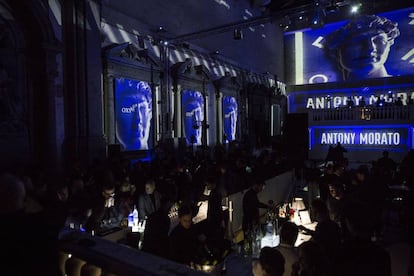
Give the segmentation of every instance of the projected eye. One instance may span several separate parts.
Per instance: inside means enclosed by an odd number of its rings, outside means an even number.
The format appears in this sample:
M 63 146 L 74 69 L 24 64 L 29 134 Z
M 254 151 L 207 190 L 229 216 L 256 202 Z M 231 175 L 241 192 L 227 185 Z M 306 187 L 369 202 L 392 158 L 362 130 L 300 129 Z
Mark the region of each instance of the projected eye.
M 379 35 L 375 36 L 372 40 L 373 43 L 379 45 L 385 45 L 387 44 L 387 40 L 385 36 L 383 35 Z

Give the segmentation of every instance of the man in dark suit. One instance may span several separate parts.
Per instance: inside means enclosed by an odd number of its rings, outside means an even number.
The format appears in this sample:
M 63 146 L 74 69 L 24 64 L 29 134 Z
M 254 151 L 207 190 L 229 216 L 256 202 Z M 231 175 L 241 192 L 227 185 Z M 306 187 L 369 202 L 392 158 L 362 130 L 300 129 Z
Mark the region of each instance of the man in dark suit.
M 24 208 L 24 202 L 26 195 L 26 191 L 23 182 L 17 176 L 10 174 L 0 174 L 0 227 L 2 231 L 0 242 L 1 275 L 57 275 L 57 252 L 59 243 L 58 236 L 59 231 L 63 225 L 62 221 L 58 221 L 51 219 L 51 213 L 47 208 L 36 213 L 25 213 Z
M 168 246 L 168 235 L 170 228 L 171 221 L 168 215 L 173 202 L 166 197 L 161 197 L 161 205 L 159 209 L 154 212 L 148 217 L 145 229 L 142 250 L 144 251 L 161 257 L 168 258 L 168 250 L 166 250 L 166 246 Z
M 138 200 L 139 212 L 139 217 L 140 219 L 144 219 L 148 218 L 150 214 L 151 214 L 160 208 L 160 203 L 161 195 L 156 189 L 155 181 L 151 179 L 149 179 L 145 184 L 145 193 L 140 195 Z
M 259 201 L 257 194 L 263 190 L 265 185 L 263 181 L 256 180 L 254 185 L 246 192 L 243 198 L 243 220 L 242 224 L 243 230 L 245 234 L 252 230 L 254 226 L 258 224 L 260 216 L 259 208 L 268 208 L 268 205 Z
M 198 249 L 200 245 L 198 239 L 198 234 L 195 227 L 192 223 L 192 211 L 189 206 L 183 205 L 178 210 L 179 223 L 171 232 L 169 236 L 169 242 L 168 247 L 169 259 L 182 264 L 189 265 L 196 260 Z
M 91 200 L 91 214 L 86 223 L 85 228 L 88 232 L 93 230 L 99 232 L 103 231 L 119 226 L 123 216 L 119 209 L 119 203 L 115 199 L 115 191 L 116 189 L 113 182 L 108 182 L 103 184 L 100 190 L 96 196 Z

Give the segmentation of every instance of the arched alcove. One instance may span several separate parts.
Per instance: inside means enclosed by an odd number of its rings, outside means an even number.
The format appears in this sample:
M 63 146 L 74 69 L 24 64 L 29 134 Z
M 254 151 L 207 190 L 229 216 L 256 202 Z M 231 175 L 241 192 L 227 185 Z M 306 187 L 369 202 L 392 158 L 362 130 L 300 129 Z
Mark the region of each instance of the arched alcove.
M 50 21 L 48 19 L 48 8 L 42 1 L 13 1 L 0 1 L 0 68 L 1 104 L 5 106 L 2 110 L 0 121 L 0 146 L 3 156 L 1 162 L 4 167 L 12 167 L 16 165 L 26 166 L 37 163 L 56 164 L 56 125 L 55 120 L 56 116 L 55 99 L 57 92 L 54 81 L 58 73 L 56 58 L 59 44 L 55 38 Z

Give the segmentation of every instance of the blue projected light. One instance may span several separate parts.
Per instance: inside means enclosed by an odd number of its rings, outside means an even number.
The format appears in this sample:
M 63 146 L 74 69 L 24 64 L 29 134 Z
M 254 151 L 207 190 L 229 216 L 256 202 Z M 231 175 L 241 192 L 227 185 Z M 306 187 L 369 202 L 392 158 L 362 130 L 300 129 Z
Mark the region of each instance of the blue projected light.
M 193 90 L 182 90 L 182 114 L 183 120 L 184 136 L 188 145 L 201 145 L 202 143 L 201 139 L 203 131 L 202 131 L 204 119 L 204 98 L 201 92 Z
M 223 131 L 224 135 L 225 135 L 223 140 L 228 141 L 232 141 L 236 139 L 237 122 L 238 116 L 238 105 L 237 101 L 235 97 L 227 96 L 223 96 L 222 100 L 223 120 Z
M 392 151 L 407 151 L 410 149 L 414 148 L 413 133 L 413 126 L 409 125 L 380 125 L 358 126 L 353 125 L 351 126 L 317 126 L 309 127 L 309 150 L 315 150 L 322 146 L 330 145 L 334 145 L 338 142 L 348 149 L 355 150 L 386 149 Z
M 410 98 L 414 99 L 414 83 L 407 83 L 405 84 L 397 84 L 378 86 L 364 87 L 356 89 L 354 88 L 341 88 L 293 92 L 288 95 L 288 109 L 289 113 L 302 113 L 306 112 L 310 109 L 321 109 L 346 107 L 350 96 L 356 106 L 361 106 L 363 101 L 365 105 L 376 105 L 377 99 L 383 99 L 385 103 L 391 103 L 400 96 L 403 105 L 407 105 Z
M 362 80 L 372 78 L 378 78 L 413 75 L 414 71 L 413 63 L 414 55 L 414 29 L 412 24 L 414 7 L 405 9 L 373 15 L 362 15 L 351 20 L 343 21 L 326 25 L 322 28 L 316 29 L 307 29 L 299 31 L 285 33 L 285 49 L 287 49 L 286 61 L 287 83 L 295 85 Z
M 119 78 L 115 79 L 115 110 L 116 132 L 116 140 L 122 145 L 122 149 L 126 151 L 142 150 L 146 150 L 150 148 L 150 134 L 152 115 L 152 92 L 151 88 L 147 82 Z

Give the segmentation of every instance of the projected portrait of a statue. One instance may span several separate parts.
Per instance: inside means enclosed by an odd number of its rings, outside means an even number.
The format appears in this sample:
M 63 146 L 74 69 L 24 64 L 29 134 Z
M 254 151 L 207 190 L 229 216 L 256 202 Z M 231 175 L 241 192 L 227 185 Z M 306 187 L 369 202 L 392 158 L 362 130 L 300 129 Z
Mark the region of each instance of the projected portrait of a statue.
M 184 135 L 188 144 L 194 145 L 201 145 L 202 132 L 204 117 L 204 98 L 201 92 L 193 90 L 184 90 L 182 93 L 182 111 L 183 123 Z
M 145 150 L 149 148 L 149 140 L 152 116 L 152 93 L 151 88 L 147 82 L 124 79 L 116 79 L 115 96 L 116 129 L 116 137 L 118 141 L 122 146 L 123 150 Z
M 223 128 L 224 140 L 231 141 L 232 141 L 236 139 L 237 122 L 238 116 L 238 105 L 237 101 L 235 97 L 228 96 L 224 96 L 222 100 L 223 118 Z
M 336 59 L 343 73 L 344 80 L 354 80 L 370 78 L 375 78 L 390 77 L 385 65 L 394 41 L 400 34 L 398 27 L 398 23 L 392 21 L 386 18 L 375 15 L 365 15 L 354 19 L 339 29 L 327 35 L 323 43 L 326 53 L 332 58 Z
M 414 41 L 414 30 L 411 17 L 414 12 L 414 7 L 374 14 L 365 14 L 359 15 L 355 14 L 349 19 L 330 22 L 320 27 L 289 31 L 285 32 L 284 43 L 286 52 L 285 61 L 286 82 L 296 85 L 341 82 L 353 82 L 357 83 L 366 82 L 367 86 L 382 79 L 414 75 L 414 67 L 412 66 Z

